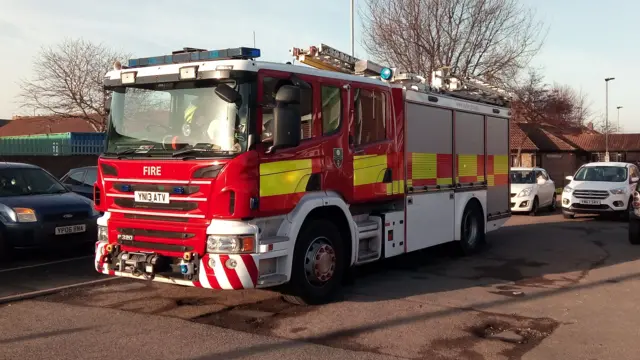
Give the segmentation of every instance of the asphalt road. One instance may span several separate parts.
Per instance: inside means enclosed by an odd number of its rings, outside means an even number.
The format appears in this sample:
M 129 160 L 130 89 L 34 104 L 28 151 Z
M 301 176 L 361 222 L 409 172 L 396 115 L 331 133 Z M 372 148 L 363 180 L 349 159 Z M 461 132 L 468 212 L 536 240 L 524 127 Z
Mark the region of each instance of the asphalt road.
M 583 218 L 567 221 L 558 214 L 543 214 L 538 217 L 514 216 L 505 228 L 491 234 L 487 250 L 473 257 L 457 257 L 445 246 L 363 268 L 354 285 L 347 287 L 343 301 L 317 307 L 296 307 L 283 302 L 276 293 L 265 291 L 218 292 L 122 279 L 93 287 L 79 288 L 35 299 L 0 306 L 0 328 L 12 330 L 0 332 L 0 358 L 53 358 L 84 359 L 130 356 L 134 352 L 140 359 L 276 358 L 280 359 L 379 358 L 424 359 L 567 359 L 636 359 L 640 347 L 637 340 L 640 314 L 637 296 L 640 291 L 640 248 L 627 243 L 627 226 L 624 222 Z M 40 268 L 60 266 L 73 276 L 84 261 L 79 259 Z M 27 287 L 40 276 L 36 272 L 22 279 Z M 17 282 L 11 275 L 0 279 L 2 285 Z

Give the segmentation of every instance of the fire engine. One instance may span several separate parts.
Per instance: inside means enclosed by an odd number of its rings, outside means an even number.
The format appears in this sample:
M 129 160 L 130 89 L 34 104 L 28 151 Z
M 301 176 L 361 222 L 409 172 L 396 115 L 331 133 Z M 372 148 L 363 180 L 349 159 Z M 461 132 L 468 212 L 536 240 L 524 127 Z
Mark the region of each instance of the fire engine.
M 96 271 L 105 274 L 187 286 L 224 290 L 277 287 L 287 301 L 299 304 L 328 303 L 339 290 L 346 274 L 354 267 L 445 243 L 457 242 L 464 253 L 475 253 L 485 241 L 485 234 L 501 227 L 509 219 L 509 93 L 476 78 L 457 76 L 446 66 L 432 73 L 430 79 L 354 57 L 323 44 L 303 49 L 292 48 L 293 63 L 259 62 L 260 50 L 252 48 L 209 50 L 186 48 L 165 56 L 131 59 L 126 66 L 117 61 L 103 79 L 109 115 L 106 149 L 99 159 L 99 176 L 94 188 L 94 203 L 104 215 L 99 218 L 95 258 Z

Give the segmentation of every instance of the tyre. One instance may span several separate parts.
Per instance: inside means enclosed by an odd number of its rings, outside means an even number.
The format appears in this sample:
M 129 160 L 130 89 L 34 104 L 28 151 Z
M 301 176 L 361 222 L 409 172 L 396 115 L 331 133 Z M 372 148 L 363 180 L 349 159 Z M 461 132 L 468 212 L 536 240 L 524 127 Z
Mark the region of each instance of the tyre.
M 549 207 L 549 209 L 551 212 L 555 212 L 557 209 L 557 197 L 554 193 L 551 204 Z
M 563 212 L 563 217 L 566 219 L 573 219 L 575 218 L 575 214 Z
M 636 218 L 631 218 L 629 222 L 628 234 L 628 238 L 629 242 L 630 243 L 634 245 L 640 245 L 640 220 Z
M 538 197 L 536 196 L 533 201 L 532 207 L 529 213 L 530 216 L 536 216 L 538 212 L 539 202 Z
M 629 221 L 630 217 L 630 212 L 634 211 L 633 210 L 633 198 L 630 198 L 628 201 L 628 205 L 625 211 L 621 212 L 620 215 L 621 220 L 625 221 Z
M 460 245 L 463 255 L 470 255 L 479 251 L 485 243 L 484 219 L 482 209 L 477 202 L 474 201 L 467 204 L 462 217 L 461 226 L 461 234 Z
M 316 305 L 331 302 L 340 291 L 345 270 L 346 263 L 344 241 L 337 227 L 331 222 L 324 220 L 313 220 L 302 227 L 296 242 L 293 258 L 290 281 L 285 288 L 283 294 L 284 300 L 297 305 Z
M 10 258 L 13 251 L 12 247 L 11 246 L 5 238 L 1 232 L 0 233 L 0 262 L 6 261 Z

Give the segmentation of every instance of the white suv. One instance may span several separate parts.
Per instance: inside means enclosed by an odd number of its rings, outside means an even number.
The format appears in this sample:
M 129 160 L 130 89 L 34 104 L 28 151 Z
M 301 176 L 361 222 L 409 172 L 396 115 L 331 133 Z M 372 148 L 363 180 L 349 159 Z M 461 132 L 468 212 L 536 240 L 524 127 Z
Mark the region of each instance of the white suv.
M 630 209 L 636 185 L 640 179 L 640 172 L 634 164 L 620 162 L 595 162 L 586 164 L 579 168 L 575 175 L 566 177 L 570 182 L 564 189 L 562 196 L 562 209 L 565 218 L 572 218 L 577 214 L 581 213 L 596 214 L 618 213 L 626 218 Z
M 541 168 L 515 167 L 510 169 L 510 192 L 511 202 L 510 200 L 511 211 L 515 213 L 520 212 L 527 212 L 534 217 L 540 208 L 547 208 L 554 212 L 556 208 L 556 200 L 555 185 L 545 170 Z

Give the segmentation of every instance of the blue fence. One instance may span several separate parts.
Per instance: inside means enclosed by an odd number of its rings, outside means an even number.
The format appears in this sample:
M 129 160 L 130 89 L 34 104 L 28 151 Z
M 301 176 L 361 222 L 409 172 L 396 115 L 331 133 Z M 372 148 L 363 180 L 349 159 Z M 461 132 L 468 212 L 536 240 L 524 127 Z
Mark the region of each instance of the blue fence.
M 92 155 L 99 155 L 104 151 L 106 138 L 105 133 L 60 133 L 56 134 L 50 134 L 19 136 L 0 137 L 0 155 L 14 155 L 31 156 L 35 155 L 50 156 Z

